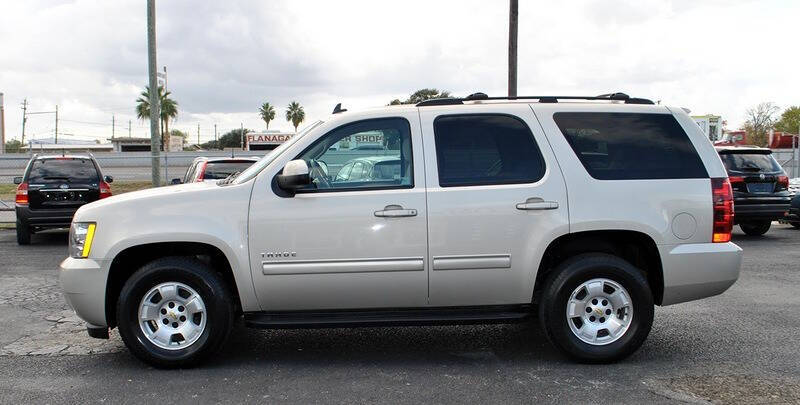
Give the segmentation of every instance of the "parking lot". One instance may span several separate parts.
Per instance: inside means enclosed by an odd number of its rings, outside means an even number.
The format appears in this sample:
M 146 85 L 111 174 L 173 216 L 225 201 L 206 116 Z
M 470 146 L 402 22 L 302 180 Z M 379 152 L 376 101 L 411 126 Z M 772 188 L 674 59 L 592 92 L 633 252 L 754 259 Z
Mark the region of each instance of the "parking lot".
M 0 402 L 48 403 L 102 401 L 126 402 L 159 401 L 180 402 L 201 398 L 207 402 L 404 402 L 482 402 L 486 403 L 579 402 L 633 403 L 717 400 L 722 402 L 779 403 L 800 401 L 800 235 L 800 231 L 778 224 L 764 237 L 751 239 L 736 229 L 733 240 L 745 250 L 741 279 L 724 295 L 656 310 L 653 332 L 640 351 L 621 363 L 603 366 L 575 365 L 556 353 L 535 324 L 474 326 L 265 331 L 237 327 L 222 353 L 200 369 L 165 371 L 149 368 L 127 352 L 115 330 L 108 341 L 89 339 L 81 322 L 68 310 L 58 287 L 56 266 L 66 253 L 66 233 L 35 234 L 32 246 L 17 247 L 13 231 L 0 230 L 0 323 Z

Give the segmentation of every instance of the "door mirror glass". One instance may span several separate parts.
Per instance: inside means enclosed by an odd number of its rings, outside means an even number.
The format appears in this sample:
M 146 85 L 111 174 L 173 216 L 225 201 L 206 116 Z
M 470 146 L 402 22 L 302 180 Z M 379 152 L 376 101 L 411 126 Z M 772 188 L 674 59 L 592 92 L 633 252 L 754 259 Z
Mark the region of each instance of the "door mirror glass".
M 18 177 L 14 177 L 13 180 L 14 184 L 21 184 L 22 182 L 23 177 L 17 176 Z
M 171 181 L 171 184 L 175 185 L 178 184 L 182 184 L 182 183 L 181 179 L 177 178 L 173 178 Z
M 105 176 L 104 177 L 104 181 L 107 183 L 113 183 L 114 180 L 112 176 L 107 175 Z
M 282 173 L 277 176 L 278 186 L 283 189 L 293 191 L 299 188 L 307 185 L 311 183 L 309 172 L 309 168 L 306 162 L 301 159 L 293 160 L 287 163 L 284 167 Z

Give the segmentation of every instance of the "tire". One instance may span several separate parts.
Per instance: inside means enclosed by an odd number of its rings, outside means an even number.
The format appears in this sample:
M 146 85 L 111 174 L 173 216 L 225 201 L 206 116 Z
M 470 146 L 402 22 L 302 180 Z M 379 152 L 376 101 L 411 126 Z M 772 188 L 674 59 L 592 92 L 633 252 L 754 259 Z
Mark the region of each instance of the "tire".
M 560 264 L 545 280 L 539 306 L 539 320 L 549 341 L 564 354 L 574 360 L 585 363 L 608 363 L 620 360 L 635 352 L 644 342 L 652 327 L 654 305 L 652 293 L 643 272 L 619 257 L 601 253 L 589 253 L 576 256 Z M 567 315 L 568 304 L 574 296 L 585 301 L 586 307 L 575 305 L 580 316 L 572 317 Z M 589 343 L 579 336 L 584 327 L 597 329 L 594 343 Z M 620 301 L 616 291 L 628 293 L 628 305 L 619 305 L 615 309 L 612 301 Z M 600 295 L 590 293 L 585 287 L 587 282 L 596 287 L 600 283 Z M 625 323 L 627 319 L 627 327 L 616 329 L 619 333 L 615 336 L 609 332 L 615 323 Z M 582 322 L 584 314 L 588 318 L 591 314 L 599 317 L 586 319 L 586 323 Z M 580 330 L 573 333 L 573 327 Z M 601 310 L 604 317 L 598 316 Z M 592 311 L 585 314 L 586 309 Z M 607 304 L 612 306 L 601 307 Z
M 31 242 L 31 232 L 29 226 L 17 220 L 16 225 L 16 232 L 18 245 L 29 245 Z
M 220 349 L 230 333 L 234 320 L 234 308 L 231 295 L 222 278 L 206 264 L 196 259 L 183 257 L 168 257 L 153 261 L 137 271 L 127 280 L 120 293 L 116 310 L 119 332 L 125 344 L 138 359 L 159 368 L 191 367 L 198 364 Z M 146 297 L 155 310 L 156 317 L 146 323 L 140 323 L 140 312 Z M 188 307 L 199 307 L 191 303 L 197 294 L 202 310 L 196 312 Z M 152 337 L 170 335 L 168 342 Z M 144 334 L 146 327 L 151 336 Z
M 752 222 L 743 223 L 739 224 L 740 227 L 745 234 L 752 236 L 759 236 L 763 235 L 770 229 L 771 225 L 771 221 L 756 221 Z

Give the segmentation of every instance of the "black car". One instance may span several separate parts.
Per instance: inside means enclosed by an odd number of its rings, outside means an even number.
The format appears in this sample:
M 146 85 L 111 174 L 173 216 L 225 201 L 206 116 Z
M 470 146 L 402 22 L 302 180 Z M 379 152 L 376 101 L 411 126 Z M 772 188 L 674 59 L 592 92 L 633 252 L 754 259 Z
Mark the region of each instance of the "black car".
M 800 229 L 800 192 L 794 195 L 792 200 L 788 215 L 785 219 L 787 222 L 795 228 Z
M 717 150 L 727 170 L 734 195 L 734 220 L 747 235 L 762 235 L 768 231 L 772 221 L 785 218 L 790 207 L 791 197 L 788 190 L 789 180 L 782 168 L 772 155 L 772 151 L 768 149 L 755 147 L 719 147 Z
M 20 245 L 26 245 L 30 243 L 31 234 L 44 229 L 62 228 L 69 227 L 74 214 L 79 207 L 87 203 L 111 196 L 111 189 L 109 185 L 113 180 L 110 176 L 102 176 L 100 168 L 93 156 L 73 155 L 45 156 L 34 155 L 28 163 L 23 176 L 14 178 L 14 182 L 19 185 L 16 192 L 16 224 L 17 240 Z

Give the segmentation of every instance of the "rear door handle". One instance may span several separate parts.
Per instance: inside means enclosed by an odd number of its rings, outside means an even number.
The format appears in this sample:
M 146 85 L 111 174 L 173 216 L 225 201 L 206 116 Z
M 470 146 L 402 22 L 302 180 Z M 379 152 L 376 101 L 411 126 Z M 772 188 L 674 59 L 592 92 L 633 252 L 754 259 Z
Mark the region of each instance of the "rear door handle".
M 377 217 L 390 217 L 394 218 L 399 217 L 412 217 L 417 215 L 417 209 L 405 209 L 400 205 L 391 204 L 393 205 L 387 205 L 384 209 L 379 211 L 375 211 L 374 214 Z
M 550 210 L 559 208 L 558 202 L 552 201 L 545 201 L 541 198 L 535 197 L 533 198 L 528 198 L 525 203 L 520 203 L 516 204 L 516 209 L 521 210 Z

